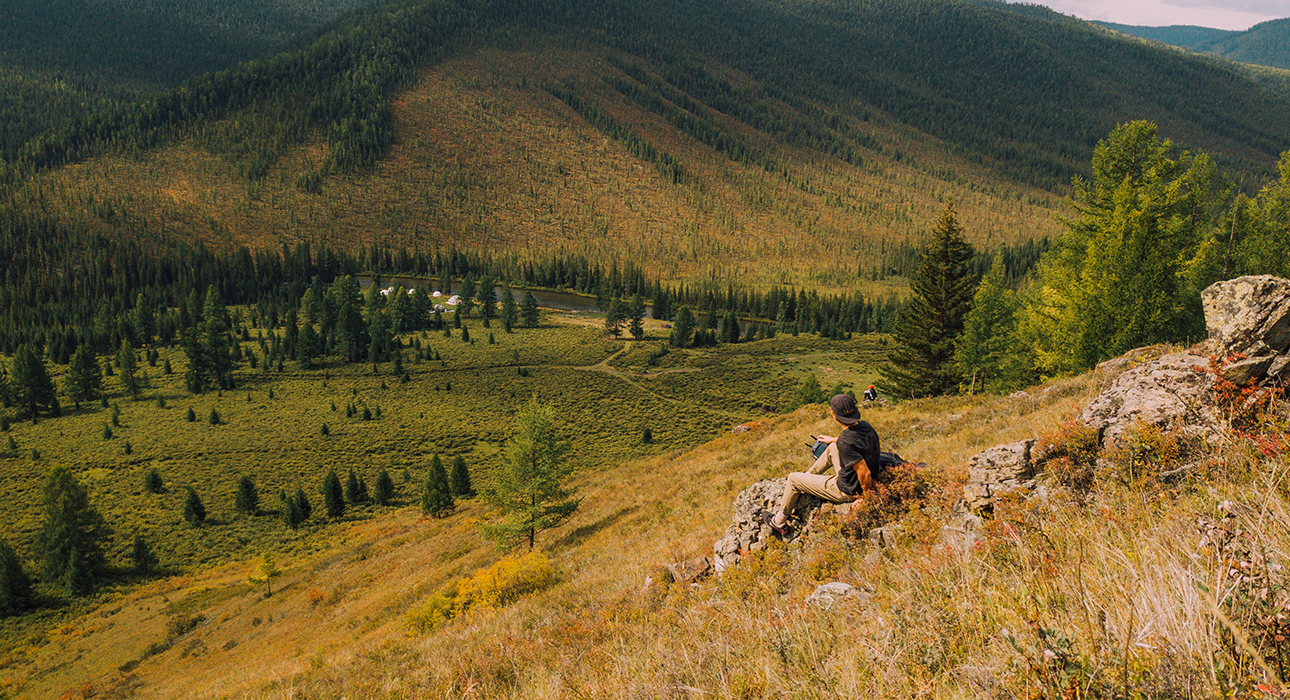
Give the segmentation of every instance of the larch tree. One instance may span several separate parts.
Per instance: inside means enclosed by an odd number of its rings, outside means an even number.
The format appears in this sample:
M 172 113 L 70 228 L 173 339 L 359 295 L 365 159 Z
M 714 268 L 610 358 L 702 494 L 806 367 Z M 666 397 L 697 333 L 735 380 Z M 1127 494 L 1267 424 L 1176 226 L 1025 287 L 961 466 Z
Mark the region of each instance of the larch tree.
M 78 410 L 82 401 L 91 401 L 99 397 L 102 390 L 103 372 L 95 354 L 88 342 L 82 342 L 78 346 L 69 363 L 69 370 L 64 381 L 64 390 Z
M 1005 264 L 1002 255 L 995 255 L 991 269 L 982 280 L 973 298 L 973 304 L 964 321 L 964 329 L 955 346 L 955 358 L 970 394 L 979 389 L 992 392 L 1008 390 L 1027 379 L 1027 370 L 1032 364 L 1028 350 L 1016 335 L 1018 303 L 1015 294 L 1007 285 Z
M 19 345 L 12 361 L 10 374 L 15 402 L 22 414 L 35 420 L 40 413 L 53 413 L 57 404 L 56 391 L 43 362 L 27 344 Z
M 138 398 L 141 388 L 141 383 L 135 349 L 127 339 L 123 339 L 116 355 L 116 364 L 118 368 L 119 381 L 123 390 L 133 398 Z
M 1228 193 L 1220 187 L 1217 171 L 1207 156 L 1185 153 L 1174 159 L 1172 142 L 1159 139 L 1156 125 L 1138 120 L 1120 126 L 1096 146 L 1092 162 L 1092 180 L 1075 177 L 1072 204 L 1077 216 L 1063 221 L 1066 230 L 1040 262 L 1034 289 L 1029 291 L 1021 323 L 1043 372 L 1056 375 L 1080 371 L 1136 347 L 1205 336 L 1199 291 L 1215 279 L 1212 270 L 1201 262 L 1202 243 L 1211 232 L 1219 206 Z
M 539 324 L 540 318 L 540 311 L 535 297 L 531 292 L 526 290 L 520 305 L 520 312 L 526 327 L 533 328 Z
M 538 532 L 553 527 L 566 519 L 576 511 L 581 501 L 575 490 L 566 484 L 573 470 L 567 459 L 571 444 L 558 436 L 552 407 L 541 404 L 534 397 L 516 415 L 517 430 L 504 446 L 501 466 L 493 472 L 481 494 L 484 501 L 499 508 L 500 514 L 497 519 L 482 526 L 482 533 L 505 550 L 526 542 L 530 550 L 534 547 Z
M 967 269 L 973 254 L 951 204 L 946 207 L 933 230 L 931 240 L 920 254 L 918 267 L 910 278 L 911 296 L 902 313 L 894 335 L 896 344 L 890 354 L 889 363 L 882 368 L 884 390 L 898 398 L 913 398 L 957 392 L 960 381 L 960 370 L 954 358 L 955 342 L 962 331 L 964 319 L 969 309 L 976 283 Z
M 433 517 L 443 517 L 451 513 L 455 506 L 448 477 L 438 453 L 434 454 L 423 485 L 421 506 L 424 513 Z

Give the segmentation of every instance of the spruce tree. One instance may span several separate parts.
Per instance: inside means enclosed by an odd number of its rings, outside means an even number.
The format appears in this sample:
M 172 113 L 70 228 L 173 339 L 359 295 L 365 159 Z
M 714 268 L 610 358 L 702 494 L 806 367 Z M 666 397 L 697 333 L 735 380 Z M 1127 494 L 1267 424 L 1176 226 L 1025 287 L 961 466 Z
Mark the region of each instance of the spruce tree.
M 136 534 L 134 538 L 131 553 L 131 559 L 135 569 L 138 573 L 146 575 L 158 569 L 159 561 L 141 534 Z
M 324 507 L 329 518 L 336 519 L 343 517 L 346 507 L 343 488 L 334 468 L 329 470 L 321 486 L 321 494 L 323 499 Z
M 526 290 L 520 305 L 520 313 L 524 321 L 526 327 L 533 328 L 537 326 L 540 320 L 540 311 L 535 297 L 531 292 Z
M 104 559 L 101 544 L 108 534 L 107 527 L 101 516 L 89 504 L 88 493 L 67 467 L 58 466 L 50 470 L 43 489 L 44 519 L 36 540 L 36 549 L 43 562 L 44 580 L 54 584 L 74 595 L 86 594 L 91 588 L 96 574 Z
M 182 513 L 183 517 L 190 525 L 197 526 L 205 522 L 206 516 L 206 510 L 202 501 L 196 491 L 190 485 L 186 489 L 186 496 L 184 508 Z
M 463 498 L 468 497 L 472 494 L 473 489 L 470 474 L 465 459 L 463 455 L 458 454 L 454 456 L 451 477 L 451 491 L 454 496 Z
M 495 287 L 495 282 L 491 276 L 486 275 L 481 278 L 478 290 L 476 295 L 484 322 L 484 327 L 490 327 L 491 319 L 495 318 L 497 314 L 497 301 Z
M 540 404 L 533 398 L 516 415 L 517 430 L 504 447 L 502 464 L 481 492 L 485 501 L 499 507 L 502 513 L 499 519 L 482 527 L 483 534 L 504 549 L 526 542 L 532 550 L 538 532 L 557 525 L 574 513 L 582 501 L 566 483 L 573 470 L 567 459 L 570 443 L 559 438 L 555 424 L 555 411 L 552 407 Z
M 620 336 L 624 312 L 621 300 L 616 295 L 608 303 L 605 313 L 604 326 L 606 331 L 616 339 Z
M 691 346 L 695 327 L 695 317 L 688 307 L 683 306 L 677 311 L 669 342 L 670 346 L 678 348 L 685 348 Z
M 911 296 L 903 310 L 895 334 L 896 345 L 890 355 L 889 363 L 881 369 L 883 390 L 898 398 L 936 396 L 958 391 L 961 377 L 959 367 L 954 358 L 954 345 L 963 328 L 963 322 L 971 303 L 976 283 L 966 268 L 973 254 L 951 204 L 946 207 L 932 233 L 932 239 L 920 255 L 919 266 L 910 278 Z
M 10 374 L 14 396 L 14 401 L 22 416 L 31 418 L 34 422 L 40 413 L 53 413 L 53 409 L 56 404 L 56 391 L 43 362 L 27 344 L 18 346 L 12 361 Z
M 298 529 L 299 525 L 304 521 L 302 510 L 299 502 L 293 495 L 283 499 L 281 516 L 285 525 L 293 530 Z
M 646 312 L 646 307 L 643 299 L 639 294 L 635 294 L 631 299 L 627 309 L 628 328 L 631 335 L 635 340 L 642 340 L 645 334 L 643 323 Z
M 518 323 L 520 316 L 520 310 L 514 299 L 512 291 L 508 289 L 503 292 L 501 302 L 501 318 L 505 333 L 512 333 L 514 326 Z
M 377 505 L 384 506 L 389 505 L 393 498 L 394 492 L 394 484 L 387 470 L 383 468 L 378 475 L 375 483 L 373 492 L 374 500 Z
M 132 397 L 137 397 L 141 389 L 141 384 L 138 372 L 137 359 L 134 347 L 124 338 L 116 354 L 116 362 L 119 372 L 119 380 L 123 390 Z
M 156 494 L 161 493 L 164 487 L 162 478 L 156 468 L 150 468 L 145 474 L 143 480 L 143 486 L 145 491 L 149 493 Z
M 0 617 L 16 614 L 30 607 L 34 601 L 31 581 L 16 552 L 6 540 L 0 540 Z
M 447 475 L 437 452 L 433 457 L 423 485 L 422 500 L 421 506 L 424 513 L 433 517 L 444 517 L 452 512 L 455 505 Z
M 243 475 L 238 481 L 235 499 L 235 506 L 238 511 L 244 514 L 251 515 L 255 515 L 258 511 L 259 498 L 258 493 L 253 481 L 249 475 Z
M 302 487 L 298 487 L 293 498 L 299 508 L 301 515 L 301 522 L 308 520 L 312 514 L 312 505 Z
M 78 346 L 69 363 L 69 370 L 64 383 L 64 390 L 79 410 L 80 401 L 92 401 L 100 396 L 102 389 L 102 381 L 103 377 L 102 368 L 88 342 L 82 342 Z

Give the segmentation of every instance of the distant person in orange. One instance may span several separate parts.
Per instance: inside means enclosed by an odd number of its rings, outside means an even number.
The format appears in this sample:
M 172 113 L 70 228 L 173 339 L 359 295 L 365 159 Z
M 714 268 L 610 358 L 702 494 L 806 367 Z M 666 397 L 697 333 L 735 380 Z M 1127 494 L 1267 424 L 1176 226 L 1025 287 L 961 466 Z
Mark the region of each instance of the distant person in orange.
M 876 401 L 878 396 L 877 392 L 874 386 L 870 385 L 863 393 L 864 400 L 871 402 Z
M 861 419 L 854 399 L 848 394 L 838 394 L 830 402 L 830 416 L 845 428 L 838 437 L 823 435 L 817 436 L 817 440 L 828 445 L 807 472 L 790 472 L 779 511 L 773 514 L 766 512 L 763 519 L 775 532 L 782 536 L 788 533 L 788 518 L 792 515 L 799 495 L 806 493 L 834 503 L 851 503 L 865 491 L 875 490 L 874 478 L 879 468 L 880 441 L 878 435 L 871 425 Z M 827 477 L 823 473 L 832 465 L 836 473 Z

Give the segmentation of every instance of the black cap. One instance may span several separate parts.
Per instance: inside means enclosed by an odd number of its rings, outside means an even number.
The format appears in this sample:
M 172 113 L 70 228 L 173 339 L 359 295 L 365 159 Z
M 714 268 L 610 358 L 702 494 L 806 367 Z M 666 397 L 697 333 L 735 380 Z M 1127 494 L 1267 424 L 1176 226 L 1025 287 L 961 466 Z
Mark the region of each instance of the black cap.
M 838 394 L 831 399 L 830 405 L 837 421 L 842 424 L 849 426 L 857 424 L 860 420 L 859 412 L 855 401 L 850 395 L 844 394 Z

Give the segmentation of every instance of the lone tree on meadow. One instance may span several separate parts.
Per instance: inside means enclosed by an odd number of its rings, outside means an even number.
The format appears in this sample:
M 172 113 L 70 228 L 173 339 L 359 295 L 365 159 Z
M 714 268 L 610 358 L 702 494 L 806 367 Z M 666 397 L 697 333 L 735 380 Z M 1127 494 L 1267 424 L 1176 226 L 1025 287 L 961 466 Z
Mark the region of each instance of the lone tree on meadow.
M 340 479 L 333 468 L 329 470 L 321 486 L 321 493 L 328 518 L 338 519 L 343 517 L 346 507 L 343 490 Z
M 459 454 L 454 456 L 451 477 L 451 490 L 454 497 L 468 497 L 472 494 L 473 490 L 470 474 L 464 456 Z
M 455 506 L 448 478 L 438 453 L 434 454 L 423 485 L 422 500 L 422 509 L 424 513 L 433 517 L 443 517 L 451 513 Z
M 139 534 L 135 534 L 131 552 L 131 559 L 137 573 L 146 575 L 157 570 L 159 566 L 159 561 L 144 538 Z
M 183 511 L 183 517 L 191 526 L 198 526 L 205 522 L 206 516 L 206 510 L 204 505 L 196 491 L 191 486 L 187 486 L 185 504 Z
M 902 313 L 894 335 L 897 343 L 890 355 L 890 362 L 882 368 L 884 390 L 899 398 L 916 398 L 957 392 L 961 377 L 954 355 L 955 343 L 963 328 L 964 319 L 971 304 L 976 282 L 966 269 L 973 253 L 950 203 L 945 209 L 932 233 L 932 239 L 919 256 L 919 266 L 910 278 L 911 296 Z
M 573 470 L 566 459 L 572 445 L 558 437 L 554 423 L 555 410 L 550 406 L 541 404 L 534 397 L 516 415 L 517 430 L 504 447 L 502 465 L 492 476 L 482 493 L 483 500 L 498 507 L 502 513 L 497 520 L 482 527 L 483 534 L 506 550 L 525 541 L 532 550 L 538 532 L 553 527 L 571 516 L 579 507 L 581 500 L 566 483 Z
M 258 511 L 259 498 L 258 493 L 253 481 L 249 475 L 244 475 L 238 480 L 237 490 L 235 498 L 235 506 L 238 511 L 244 514 L 251 515 L 255 515 Z
M 642 340 L 645 334 L 643 322 L 646 314 L 646 305 L 641 295 L 635 293 L 632 297 L 627 307 L 627 316 L 629 333 L 637 341 Z
M 385 506 L 389 505 L 393 498 L 395 489 L 393 481 L 386 469 L 382 469 L 378 475 L 375 484 L 373 492 L 373 498 L 376 504 L 380 506 Z
M 99 513 L 90 506 L 87 491 L 67 467 L 57 466 L 49 472 L 43 490 L 44 520 L 36 539 L 36 549 L 43 563 L 44 580 L 53 583 L 72 595 L 86 594 L 91 590 L 96 575 L 104 560 L 101 544 L 108 534 L 106 525 Z

